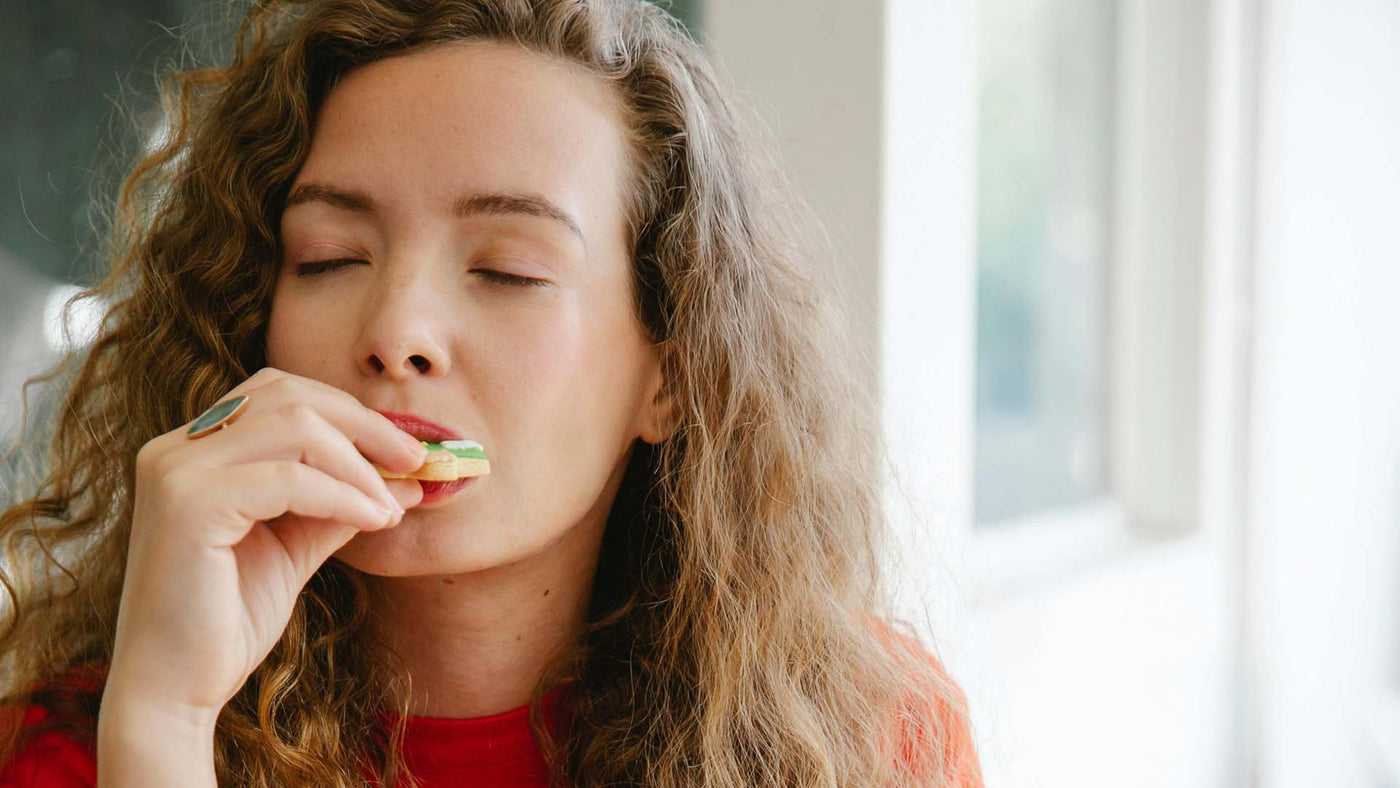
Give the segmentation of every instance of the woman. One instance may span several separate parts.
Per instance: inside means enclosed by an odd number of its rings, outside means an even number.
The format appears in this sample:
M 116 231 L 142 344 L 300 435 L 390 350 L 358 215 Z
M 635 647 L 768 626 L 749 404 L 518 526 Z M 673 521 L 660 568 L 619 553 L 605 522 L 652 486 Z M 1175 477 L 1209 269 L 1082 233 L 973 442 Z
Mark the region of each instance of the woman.
M 97 755 L 103 785 L 980 785 L 962 693 L 915 640 L 881 621 L 876 422 L 804 249 L 810 233 L 773 183 L 701 52 L 663 12 L 638 0 L 332 0 L 258 3 L 241 27 L 230 66 L 174 75 L 167 143 L 134 168 L 119 197 L 113 272 L 95 290 L 116 302 L 60 409 L 45 486 L 2 516 L 11 617 L 1 639 L 12 734 L 4 756 L 12 785 L 93 785 Z M 462 486 L 382 478 L 422 463 L 420 438 L 480 441 L 492 470 Z M 243 410 L 209 433 L 200 411 L 240 396 Z

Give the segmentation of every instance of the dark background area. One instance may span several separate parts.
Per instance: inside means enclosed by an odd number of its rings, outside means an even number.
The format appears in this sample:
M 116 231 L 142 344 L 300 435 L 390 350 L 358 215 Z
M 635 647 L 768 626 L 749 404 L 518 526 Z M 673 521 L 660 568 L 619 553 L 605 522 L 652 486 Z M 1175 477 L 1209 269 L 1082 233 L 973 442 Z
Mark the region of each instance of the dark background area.
M 52 278 L 86 284 L 93 280 L 97 262 L 91 258 L 90 196 L 121 174 L 112 172 L 119 159 L 140 150 L 135 128 L 156 110 L 156 68 L 179 53 L 174 35 L 191 18 L 197 4 L 188 0 L 58 0 L 51 2 L 0 0 L 0 99 L 6 107 L 0 129 L 0 254 Z
M 125 169 L 142 147 L 137 130 L 150 128 L 160 107 L 156 99 L 159 74 L 175 62 L 189 65 L 192 53 L 203 63 L 223 61 L 246 0 L 223 2 L 177 0 L 0 0 L 0 105 L 6 108 L 0 115 L 0 273 L 20 265 L 46 278 L 86 285 L 96 281 L 103 265 L 94 253 L 94 216 L 90 215 L 91 198 L 113 196 Z M 689 25 L 694 25 L 698 0 L 660 2 Z

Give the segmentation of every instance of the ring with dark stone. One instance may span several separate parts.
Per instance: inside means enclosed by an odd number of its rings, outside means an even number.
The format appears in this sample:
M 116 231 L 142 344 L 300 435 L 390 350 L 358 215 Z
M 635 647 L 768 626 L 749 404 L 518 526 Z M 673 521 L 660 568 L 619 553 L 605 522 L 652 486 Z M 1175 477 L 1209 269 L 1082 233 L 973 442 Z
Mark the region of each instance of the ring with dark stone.
M 193 421 L 187 432 L 187 437 L 193 439 L 203 437 L 215 431 L 226 428 L 233 421 L 245 410 L 249 399 L 245 394 L 218 403 L 208 409 Z

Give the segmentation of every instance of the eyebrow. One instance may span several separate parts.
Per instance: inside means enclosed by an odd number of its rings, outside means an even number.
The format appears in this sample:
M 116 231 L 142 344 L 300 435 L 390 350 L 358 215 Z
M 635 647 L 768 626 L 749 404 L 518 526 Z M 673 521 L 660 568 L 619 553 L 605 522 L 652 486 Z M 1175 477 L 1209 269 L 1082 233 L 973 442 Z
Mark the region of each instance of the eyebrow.
M 549 219 L 562 223 L 582 241 L 583 237 L 579 223 L 573 216 L 549 200 L 539 195 L 508 193 L 478 193 L 460 196 L 454 201 L 453 215 L 462 218 L 477 215 L 526 215 Z M 300 204 L 317 202 L 354 213 L 373 215 L 377 214 L 377 207 L 372 199 L 365 193 L 314 183 L 305 183 L 295 188 L 288 197 L 284 210 Z

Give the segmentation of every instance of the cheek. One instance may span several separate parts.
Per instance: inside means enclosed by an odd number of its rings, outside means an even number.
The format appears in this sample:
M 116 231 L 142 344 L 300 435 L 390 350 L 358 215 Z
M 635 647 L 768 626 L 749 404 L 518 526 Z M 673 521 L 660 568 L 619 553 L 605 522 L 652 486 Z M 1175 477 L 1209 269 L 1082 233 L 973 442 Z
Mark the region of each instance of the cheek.
M 568 315 L 553 314 L 540 320 L 525 322 L 502 334 L 500 342 L 494 346 L 492 364 L 495 374 L 477 376 L 479 381 L 496 380 L 499 386 L 494 394 L 500 417 L 513 424 L 518 435 L 531 450 L 557 454 L 560 446 L 596 446 L 613 442 L 619 419 L 625 417 L 631 377 L 629 342 L 615 327 L 582 311 Z
M 266 336 L 267 364 L 285 371 L 307 369 L 312 360 L 329 358 L 327 350 L 337 339 L 340 333 L 335 321 L 344 317 L 314 307 L 280 291 L 273 296 Z
M 635 406 L 634 379 L 628 342 L 605 326 L 584 320 L 537 323 L 531 329 L 513 335 L 508 352 L 497 361 L 501 384 L 490 396 L 492 413 L 485 416 L 508 456 L 502 458 L 499 480 L 503 520 L 518 519 L 523 538 L 545 538 L 588 517 L 597 505 L 625 445 Z M 483 383 L 493 376 L 477 376 Z
M 468 357 L 489 353 L 489 358 L 479 358 L 491 373 L 473 376 L 482 383 L 494 380 L 501 397 L 508 401 L 527 402 L 549 400 L 578 387 L 586 376 L 589 348 L 588 327 L 575 310 L 544 311 L 497 323 L 489 327 L 491 339 L 474 343 L 468 336 L 463 352 Z

